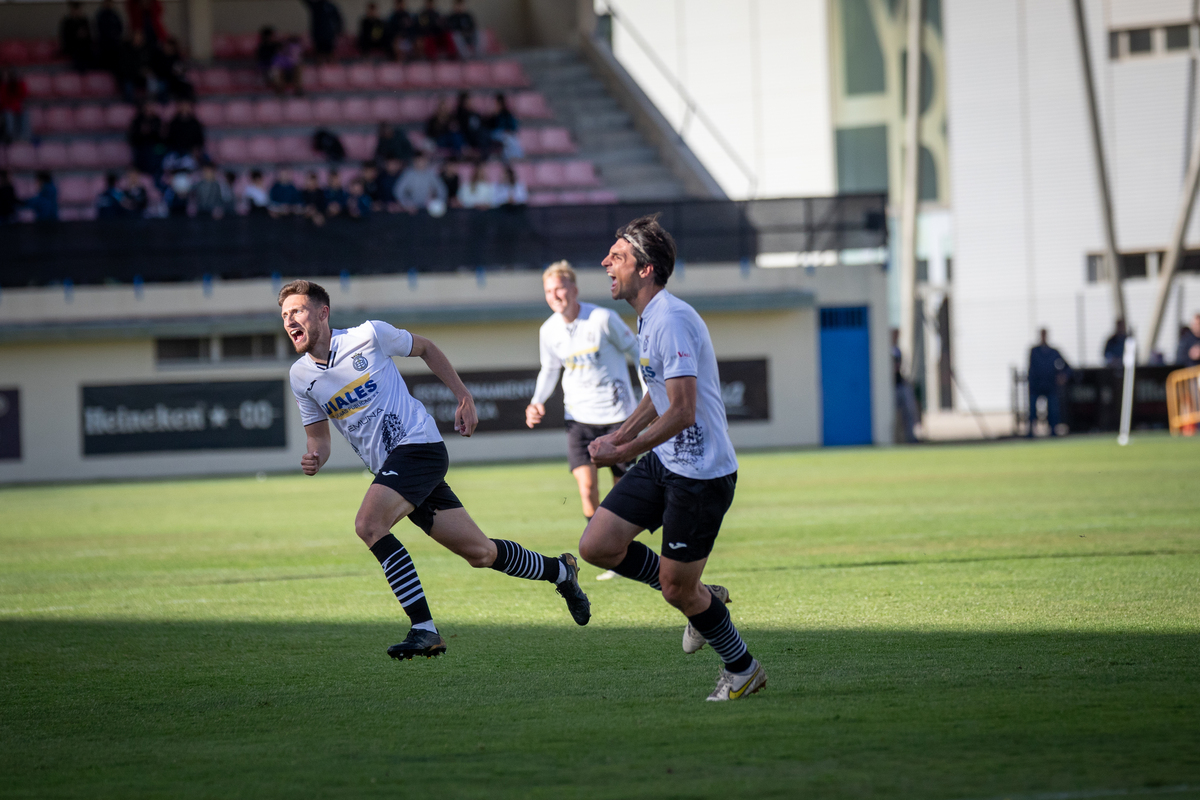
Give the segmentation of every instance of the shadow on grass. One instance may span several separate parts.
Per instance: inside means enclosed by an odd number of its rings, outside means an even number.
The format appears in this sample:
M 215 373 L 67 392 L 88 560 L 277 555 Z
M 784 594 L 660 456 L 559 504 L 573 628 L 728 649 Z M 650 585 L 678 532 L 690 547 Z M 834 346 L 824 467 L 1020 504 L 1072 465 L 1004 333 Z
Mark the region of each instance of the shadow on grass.
M 1200 634 L 1080 633 L 977 633 L 839 630 L 748 630 L 747 641 L 769 670 L 768 689 L 743 703 L 705 704 L 718 667 L 711 649 L 689 657 L 679 651 L 680 628 L 443 625 L 450 652 L 436 661 L 392 662 L 383 651 L 404 634 L 400 625 L 209 622 L 62 622 L 25 620 L 0 622 L 1 796 L 379 796 L 413 788 L 450 797 L 609 797 L 674 796 L 973 797 L 1200 785 Z

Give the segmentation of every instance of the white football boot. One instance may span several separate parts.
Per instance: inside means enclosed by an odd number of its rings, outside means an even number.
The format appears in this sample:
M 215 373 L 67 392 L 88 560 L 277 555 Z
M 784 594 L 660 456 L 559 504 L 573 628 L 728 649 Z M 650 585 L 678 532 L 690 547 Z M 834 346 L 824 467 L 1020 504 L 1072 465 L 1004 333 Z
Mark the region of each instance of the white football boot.
M 696 630 L 690 621 L 684 631 L 682 642 L 683 651 L 687 654 L 692 654 L 702 649 L 706 642 L 705 638 Z M 728 589 L 718 585 L 707 585 L 710 592 L 724 604 L 730 604 Z
M 743 699 L 765 687 L 767 681 L 764 669 L 758 661 L 753 659 L 750 670 L 742 674 L 732 673 L 723 668 L 719 672 L 717 684 L 713 692 L 707 697 L 707 701 L 723 701 Z

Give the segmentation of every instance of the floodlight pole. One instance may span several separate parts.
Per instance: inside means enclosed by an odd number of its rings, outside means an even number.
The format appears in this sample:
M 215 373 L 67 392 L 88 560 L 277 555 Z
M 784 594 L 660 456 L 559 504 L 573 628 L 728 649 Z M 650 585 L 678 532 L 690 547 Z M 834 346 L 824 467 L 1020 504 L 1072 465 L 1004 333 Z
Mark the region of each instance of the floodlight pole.
M 1102 221 L 1105 235 L 1106 256 L 1113 293 L 1115 320 L 1125 320 L 1126 316 L 1120 271 L 1121 267 L 1116 244 L 1114 220 L 1101 131 L 1096 101 L 1095 89 L 1087 33 L 1085 15 L 1081 0 L 1074 0 L 1075 17 L 1088 105 L 1094 163 L 1101 202 Z
M 903 363 L 911 372 L 914 368 L 913 359 L 915 353 L 917 210 L 919 187 L 921 54 L 923 0 L 908 0 L 907 7 L 906 101 L 905 110 L 906 143 L 901 205 L 900 308 L 900 331 L 899 344 Z

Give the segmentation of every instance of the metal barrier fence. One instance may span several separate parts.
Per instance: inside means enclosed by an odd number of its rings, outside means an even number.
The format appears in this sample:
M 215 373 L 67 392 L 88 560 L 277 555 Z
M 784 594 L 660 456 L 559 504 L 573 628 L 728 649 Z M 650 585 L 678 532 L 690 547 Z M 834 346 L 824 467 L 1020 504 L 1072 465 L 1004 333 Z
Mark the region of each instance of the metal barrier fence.
M 675 236 L 681 261 L 752 263 L 760 253 L 830 251 L 886 247 L 886 196 L 875 194 L 746 201 L 684 201 L 560 207 L 536 207 L 480 211 L 454 210 L 441 217 L 378 214 L 362 220 L 334 219 L 319 229 L 302 218 L 235 217 L 219 220 L 192 218 L 0 225 L 0 286 L 7 288 L 61 283 L 84 284 L 261 278 L 276 275 L 351 275 L 503 268 L 532 269 L 566 257 L 580 268 L 599 267 L 619 226 L 643 214 L 661 213 L 661 223 Z
M 1120 422 L 1123 368 L 1073 368 L 1066 383 L 1060 386 L 1058 396 L 1062 422 L 1073 432 L 1117 432 Z M 1135 375 L 1131 423 L 1134 429 L 1164 429 L 1168 423 L 1168 376 L 1175 368 L 1162 366 L 1138 366 Z M 1014 429 L 1018 434 L 1027 432 L 1031 414 L 1036 420 L 1037 410 L 1029 408 L 1029 393 L 1026 373 L 1014 369 L 1012 373 L 1012 408 L 1014 416 Z
M 1166 383 L 1166 396 L 1170 430 L 1173 435 L 1193 435 L 1200 424 L 1200 365 L 1174 371 L 1168 375 Z

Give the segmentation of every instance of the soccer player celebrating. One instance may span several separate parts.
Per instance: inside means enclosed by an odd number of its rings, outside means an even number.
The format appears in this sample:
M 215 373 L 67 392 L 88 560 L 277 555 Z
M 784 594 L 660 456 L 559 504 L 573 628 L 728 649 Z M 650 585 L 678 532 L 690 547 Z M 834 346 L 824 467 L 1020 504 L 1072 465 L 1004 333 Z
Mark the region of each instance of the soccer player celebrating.
M 682 642 L 685 652 L 694 653 L 708 641 L 723 661 L 715 690 L 706 698 L 711 701 L 737 700 L 756 692 L 766 685 L 765 671 L 745 646 L 726 609 L 727 590 L 702 584 L 701 575 L 735 491 L 737 461 L 728 433 L 715 355 L 706 324 L 693 308 L 664 289 L 675 264 L 675 243 L 654 216 L 638 218 L 622 228 L 603 263 L 611 280 L 611 297 L 628 301 L 638 314 L 639 363 L 647 394 L 621 428 L 590 443 L 591 460 L 599 466 L 627 462 L 647 452 L 607 496 L 581 536 L 580 552 L 585 560 L 661 590 L 664 599 L 689 618 Z M 635 538 L 644 530 L 653 530 L 663 527 L 662 558 Z
M 289 379 L 306 429 L 307 449 L 300 466 L 306 475 L 315 475 L 330 457 L 330 419 L 375 476 L 355 519 L 355 531 L 379 561 L 391 589 L 413 623 L 405 640 L 388 648 L 388 655 L 397 659 L 438 656 L 447 648 L 438 632 L 410 555 L 389 530 L 405 516 L 434 540 L 465 559 L 472 567 L 489 567 L 515 577 L 553 582 L 577 624 L 585 625 L 590 617 L 590 603 L 578 584 L 576 559 L 569 552 L 555 558 L 533 553 L 515 542 L 486 538 L 444 480 L 448 467 L 447 451 L 433 419 L 408 390 L 391 357 L 419 357 L 456 396 L 455 431 L 468 438 L 479 424 L 473 399 L 446 356 L 429 340 L 379 321 L 368 321 L 351 329 L 330 329 L 330 296 L 320 285 L 299 279 L 282 287 L 279 298 L 284 326 L 300 358 L 292 366 Z
M 637 339 L 617 314 L 596 305 L 579 301 L 576 274 L 567 261 L 558 261 L 543 272 L 544 297 L 554 314 L 540 327 L 539 342 L 541 367 L 533 397 L 526 410 L 526 425 L 532 429 L 544 419 L 545 406 L 564 367 L 563 387 L 568 449 L 568 466 L 577 481 L 585 518 L 591 520 L 599 503 L 598 472 L 587 450 L 590 443 L 601 436 L 614 432 L 633 410 L 636 404 L 626 366 L 626 354 L 637 360 Z M 631 465 L 626 463 L 611 464 L 614 486 Z M 610 570 L 597 577 L 602 581 L 614 577 L 616 573 Z

